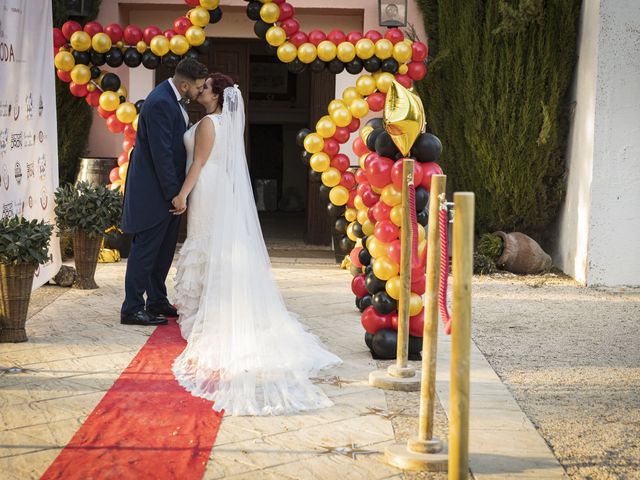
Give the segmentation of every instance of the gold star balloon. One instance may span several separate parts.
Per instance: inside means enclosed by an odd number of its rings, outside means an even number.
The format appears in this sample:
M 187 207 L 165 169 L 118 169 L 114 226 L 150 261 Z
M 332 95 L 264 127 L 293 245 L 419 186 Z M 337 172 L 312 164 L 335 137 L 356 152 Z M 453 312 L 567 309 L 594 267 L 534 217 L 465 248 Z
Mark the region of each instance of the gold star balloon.
M 396 81 L 394 80 L 387 93 L 384 109 L 384 125 L 386 130 L 390 135 L 393 141 L 400 151 L 404 156 L 408 155 L 418 135 L 425 131 L 425 115 L 422 102 L 418 95 L 412 92 Z

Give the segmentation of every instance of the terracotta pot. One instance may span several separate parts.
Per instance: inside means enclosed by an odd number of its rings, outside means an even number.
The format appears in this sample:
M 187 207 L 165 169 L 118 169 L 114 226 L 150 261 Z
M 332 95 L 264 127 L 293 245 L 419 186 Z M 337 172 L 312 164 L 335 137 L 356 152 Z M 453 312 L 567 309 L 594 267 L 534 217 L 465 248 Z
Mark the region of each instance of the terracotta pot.
M 82 289 L 94 289 L 98 288 L 94 278 L 99 253 L 102 241 L 102 236 L 93 238 L 83 231 L 76 231 L 73 235 L 74 258 L 77 276 L 72 287 Z
M 518 232 L 506 233 L 498 230 L 494 235 L 498 235 L 503 241 L 503 252 L 495 264 L 500 268 L 514 273 L 525 274 L 539 273 L 550 269 L 552 265 L 551 257 L 545 252 L 542 249 L 537 242 L 525 234 Z
M 27 263 L 14 265 L 0 264 L 0 342 L 23 342 L 27 341 L 25 326 L 35 270 L 37 266 Z

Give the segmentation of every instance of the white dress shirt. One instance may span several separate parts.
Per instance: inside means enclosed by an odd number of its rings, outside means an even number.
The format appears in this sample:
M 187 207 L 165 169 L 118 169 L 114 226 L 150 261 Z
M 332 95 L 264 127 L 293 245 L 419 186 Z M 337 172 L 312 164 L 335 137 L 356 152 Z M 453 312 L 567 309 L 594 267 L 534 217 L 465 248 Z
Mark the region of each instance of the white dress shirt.
M 168 80 L 175 94 L 184 117 L 185 121 L 185 125 L 189 126 L 189 117 L 187 112 L 184 107 L 180 102 L 182 98 L 177 88 L 174 84 L 172 78 L 169 78 Z

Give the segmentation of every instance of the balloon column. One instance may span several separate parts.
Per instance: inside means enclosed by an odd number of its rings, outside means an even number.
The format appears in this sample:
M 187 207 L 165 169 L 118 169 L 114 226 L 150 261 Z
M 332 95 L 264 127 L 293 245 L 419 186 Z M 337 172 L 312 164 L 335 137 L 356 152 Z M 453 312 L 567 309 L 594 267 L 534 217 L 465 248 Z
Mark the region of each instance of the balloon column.
M 75 96 L 83 98 L 104 118 L 110 131 L 114 133 L 124 133 L 123 151 L 118 158 L 118 166 L 110 172 L 110 188 L 124 191 L 128 163 L 135 140 L 138 116 L 144 100 L 133 103 L 127 100 L 128 94 L 117 74 L 108 71 L 105 66 L 116 68 L 122 65 L 133 68 L 143 65 L 146 69 L 155 69 L 162 64 L 173 67 L 185 56 L 197 58 L 199 54 L 205 53 L 209 46 L 204 29 L 207 24 L 219 21 L 222 16 L 218 0 L 184 0 L 192 9 L 174 21 L 173 28 L 163 31 L 153 25 L 142 28 L 136 25 L 121 26 L 115 22 L 104 26 L 94 21 L 86 23 L 84 27 L 74 21 L 68 21 L 59 29 L 53 28 L 54 46 L 54 62 L 59 79 L 69 84 L 70 92 Z

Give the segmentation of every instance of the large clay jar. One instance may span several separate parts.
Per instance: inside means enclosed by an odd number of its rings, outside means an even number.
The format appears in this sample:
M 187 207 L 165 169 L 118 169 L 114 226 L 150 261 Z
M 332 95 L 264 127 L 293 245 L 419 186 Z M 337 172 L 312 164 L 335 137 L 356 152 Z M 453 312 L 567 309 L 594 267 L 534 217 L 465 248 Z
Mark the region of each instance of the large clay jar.
M 507 233 L 500 231 L 493 232 L 503 240 L 503 250 L 502 254 L 496 263 L 499 268 L 515 273 L 522 274 L 526 274 L 539 273 L 550 269 L 552 265 L 551 257 L 545 252 L 542 249 L 537 242 L 525 234 L 518 232 Z

